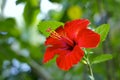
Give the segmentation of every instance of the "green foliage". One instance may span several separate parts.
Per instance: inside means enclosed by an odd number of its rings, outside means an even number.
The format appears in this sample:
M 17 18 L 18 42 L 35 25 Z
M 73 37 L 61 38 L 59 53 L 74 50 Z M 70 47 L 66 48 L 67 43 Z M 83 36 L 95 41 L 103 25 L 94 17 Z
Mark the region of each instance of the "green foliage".
M 59 21 L 62 17 L 63 15 L 63 11 L 60 11 L 50 10 L 49 13 L 51 20 L 55 20 Z
M 14 28 L 16 24 L 16 22 L 14 18 L 8 18 L 6 19 L 0 20 L 0 31 L 3 32 L 8 32 Z
M 63 24 L 62 22 L 54 21 L 44 21 L 40 22 L 38 26 L 38 30 L 44 35 L 48 37 L 50 33 L 48 32 L 47 31 L 48 28 L 52 28 L 50 29 L 54 30 L 60 26 L 64 25 Z
M 16 5 L 24 2 L 28 0 L 16 0 Z
M 14 36 L 18 36 L 19 35 L 19 31 L 16 27 L 16 20 L 13 18 L 5 18 L 7 19 L 0 20 L 0 32 L 6 32 L 8 34 L 5 36 L 4 37 L 10 36 L 8 35 Z M 1 37 L 2 37 L 4 36 L 0 36 Z
M 50 0 L 48 1 L 59 3 L 62 1 L 60 0 Z
M 110 54 L 103 54 L 101 55 L 100 55 L 94 58 L 93 59 L 91 63 L 94 64 L 100 63 L 108 60 L 112 59 L 112 55 Z
M 104 41 L 105 40 L 110 29 L 110 28 L 109 24 L 104 24 L 100 25 L 98 28 L 97 27 L 95 31 L 100 34 L 101 38 L 101 41 Z
M 38 0 L 30 0 L 29 2 L 28 0 L 25 6 L 23 15 L 26 23 L 28 25 L 32 25 L 36 20 L 37 16 L 40 11 L 39 7 L 40 9 Z

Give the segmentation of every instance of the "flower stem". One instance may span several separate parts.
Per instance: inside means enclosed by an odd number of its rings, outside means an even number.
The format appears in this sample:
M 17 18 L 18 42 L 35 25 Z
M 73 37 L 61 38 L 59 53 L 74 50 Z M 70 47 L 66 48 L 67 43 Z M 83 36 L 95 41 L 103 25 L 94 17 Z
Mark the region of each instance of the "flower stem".
M 87 60 L 88 69 L 89 67 L 90 79 L 92 80 L 96 80 L 94 78 L 92 69 L 91 64 L 88 57 L 87 58 L 86 62 Z
M 88 67 L 90 76 L 89 76 L 91 80 L 95 80 L 94 77 L 91 65 L 88 55 L 88 53 L 84 48 L 85 54 L 84 58 Z

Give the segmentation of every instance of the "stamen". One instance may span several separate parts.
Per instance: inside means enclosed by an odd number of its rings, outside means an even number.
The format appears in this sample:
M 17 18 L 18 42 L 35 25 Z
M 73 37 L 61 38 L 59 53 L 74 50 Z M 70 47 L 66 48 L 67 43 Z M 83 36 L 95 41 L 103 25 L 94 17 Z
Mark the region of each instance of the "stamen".
M 55 38 L 53 39 L 61 40 L 67 44 L 67 45 L 71 47 L 75 45 L 74 42 L 67 37 L 66 34 L 62 35 L 59 34 L 55 31 L 50 28 L 49 27 L 46 31 L 50 33 L 50 37 Z
M 50 37 L 57 39 L 61 39 L 61 36 L 55 31 L 50 28 L 49 27 L 46 31 L 50 33 Z

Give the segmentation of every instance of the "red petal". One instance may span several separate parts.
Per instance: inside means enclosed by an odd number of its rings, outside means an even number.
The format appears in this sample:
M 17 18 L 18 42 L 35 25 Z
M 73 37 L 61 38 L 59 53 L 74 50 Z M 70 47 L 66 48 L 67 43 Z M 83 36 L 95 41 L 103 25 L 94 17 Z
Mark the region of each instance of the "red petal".
M 86 29 L 82 30 L 82 31 L 78 33 L 77 40 L 78 44 L 80 47 L 89 48 L 93 48 L 97 46 L 100 41 L 100 35 L 96 33 L 89 29 Z
M 52 59 L 55 55 L 55 52 L 56 48 L 54 47 L 48 47 L 46 50 L 45 54 L 44 55 L 43 63 L 45 63 Z
M 45 45 L 52 45 L 52 46 L 61 48 L 66 46 L 66 44 L 62 41 L 57 39 L 51 38 L 53 37 L 48 37 L 45 42 Z
M 44 55 L 43 63 L 45 63 L 52 59 L 56 54 L 59 55 L 64 55 L 68 52 L 65 51 L 68 51 L 63 48 L 64 49 L 56 47 L 51 46 L 53 47 L 48 47 L 46 50 L 45 54 Z
M 82 58 L 84 54 L 84 52 L 77 46 L 75 46 L 73 50 L 74 51 L 69 52 L 71 51 L 66 51 L 66 54 L 62 55 L 59 55 L 56 61 L 59 68 L 63 70 L 69 70 L 73 65 L 78 63 Z
M 81 19 L 77 20 L 74 20 L 66 23 L 64 27 L 64 29 L 70 39 L 74 39 L 77 35 L 79 31 L 86 28 L 90 22 L 86 19 Z

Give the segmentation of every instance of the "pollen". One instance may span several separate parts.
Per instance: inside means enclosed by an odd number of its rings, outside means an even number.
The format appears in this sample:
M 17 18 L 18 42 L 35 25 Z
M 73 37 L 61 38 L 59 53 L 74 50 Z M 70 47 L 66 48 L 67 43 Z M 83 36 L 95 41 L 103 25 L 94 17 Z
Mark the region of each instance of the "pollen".
M 50 33 L 50 37 L 52 37 L 52 38 L 60 40 L 61 39 L 61 35 L 59 35 L 56 31 L 51 29 L 52 28 L 48 28 L 46 31 Z

